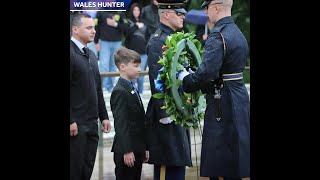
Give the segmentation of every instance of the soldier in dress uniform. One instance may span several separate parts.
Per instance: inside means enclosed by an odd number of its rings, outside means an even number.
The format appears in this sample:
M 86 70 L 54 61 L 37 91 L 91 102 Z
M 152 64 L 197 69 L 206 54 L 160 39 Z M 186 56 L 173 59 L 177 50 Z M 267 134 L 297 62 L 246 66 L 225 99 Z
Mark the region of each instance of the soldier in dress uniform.
M 210 21 L 215 25 L 205 43 L 203 51 L 203 61 L 195 72 L 188 75 L 187 70 L 183 71 L 179 75 L 179 79 L 183 79 L 183 90 L 188 93 L 200 90 L 206 94 L 206 100 L 207 106 L 205 114 L 201 156 L 200 176 L 210 177 L 210 180 L 218 180 L 218 177 L 224 177 L 224 180 L 237 180 L 246 177 L 250 177 L 250 106 L 248 93 L 243 81 L 243 71 L 246 65 L 248 54 L 248 45 L 246 39 L 235 23 L 231 16 L 231 11 L 233 0 L 206 0 L 202 5 L 208 14 Z
M 164 105 L 163 99 L 156 99 L 151 96 L 148 106 L 146 114 L 148 125 L 148 132 L 150 157 L 148 163 L 154 164 L 154 180 L 185 180 L 185 166 L 192 166 L 191 153 L 190 137 L 189 131 L 180 125 L 176 125 L 170 118 L 170 117 L 165 110 L 160 108 Z M 149 73 L 150 84 L 152 93 L 153 94 L 157 93 L 154 82 L 156 80 L 159 69 L 163 67 L 158 62 L 163 53 L 162 48 L 165 43 L 167 36 L 174 33 L 179 29 L 183 27 L 183 23 L 186 11 L 184 8 L 183 0 L 158 0 L 158 11 L 160 19 L 160 23 L 159 27 L 151 37 L 147 45 L 147 49 Z

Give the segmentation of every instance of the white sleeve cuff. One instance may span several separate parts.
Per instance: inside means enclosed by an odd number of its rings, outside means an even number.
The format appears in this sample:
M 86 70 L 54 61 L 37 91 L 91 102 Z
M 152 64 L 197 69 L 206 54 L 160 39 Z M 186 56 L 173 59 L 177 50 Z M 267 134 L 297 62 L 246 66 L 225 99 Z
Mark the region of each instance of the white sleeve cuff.
M 190 74 L 190 73 L 185 70 L 183 70 L 183 71 L 179 73 L 178 78 L 179 80 L 183 80 L 184 77 Z
M 165 117 L 167 118 L 163 118 L 158 121 L 163 124 L 168 124 L 172 122 L 173 121 L 169 118 L 171 117 Z

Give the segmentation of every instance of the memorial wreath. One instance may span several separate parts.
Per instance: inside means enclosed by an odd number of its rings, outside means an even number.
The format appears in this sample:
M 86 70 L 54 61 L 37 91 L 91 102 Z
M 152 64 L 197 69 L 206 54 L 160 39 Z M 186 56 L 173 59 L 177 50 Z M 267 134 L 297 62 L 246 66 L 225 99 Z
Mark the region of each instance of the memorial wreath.
M 174 122 L 188 128 L 192 127 L 196 128 L 203 119 L 204 115 L 205 100 L 203 95 L 200 90 L 193 93 L 183 92 L 182 81 L 177 78 L 178 74 L 185 68 L 190 68 L 194 70 L 198 68 L 202 60 L 202 50 L 201 43 L 195 38 L 195 34 L 192 32 L 190 33 L 178 32 L 167 36 L 165 44 L 162 48 L 163 52 L 162 56 L 158 62 L 158 63 L 164 66 L 159 71 L 157 79 L 155 81 L 155 85 L 158 92 L 153 95 L 154 98 L 160 99 L 164 99 L 164 105 L 160 108 L 166 110 L 166 112 Z

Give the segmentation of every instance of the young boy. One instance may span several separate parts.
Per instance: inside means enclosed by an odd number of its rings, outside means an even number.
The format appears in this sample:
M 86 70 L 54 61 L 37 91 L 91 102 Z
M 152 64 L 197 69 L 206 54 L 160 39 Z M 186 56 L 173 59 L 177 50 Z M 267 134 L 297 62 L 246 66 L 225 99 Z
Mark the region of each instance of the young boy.
M 143 161 L 144 162 L 148 161 L 149 157 L 149 151 L 146 151 L 145 126 L 145 111 L 139 94 L 131 82 L 133 79 L 137 79 L 141 69 L 140 66 L 141 59 L 138 53 L 125 47 L 121 47 L 115 51 L 114 58 L 115 56 L 115 63 L 120 73 L 120 77 L 112 92 L 110 102 L 114 119 L 115 133 L 113 145 L 111 151 L 114 152 L 115 171 L 116 179 L 119 180 L 140 180 Z

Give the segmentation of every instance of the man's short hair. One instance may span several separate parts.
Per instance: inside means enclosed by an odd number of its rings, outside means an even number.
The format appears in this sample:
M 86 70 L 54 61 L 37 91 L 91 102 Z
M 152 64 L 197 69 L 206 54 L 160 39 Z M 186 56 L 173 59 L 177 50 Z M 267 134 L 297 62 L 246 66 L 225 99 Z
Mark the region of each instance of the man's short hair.
M 119 68 L 120 64 L 123 63 L 127 65 L 130 62 L 137 63 L 141 63 L 141 58 L 140 56 L 136 51 L 129 49 L 125 47 L 121 47 L 117 49 L 116 50 L 114 54 L 114 58 L 116 66 Z
M 89 14 L 83 13 L 76 13 L 71 15 L 72 17 L 71 23 L 73 27 L 74 26 L 78 27 L 80 26 L 82 22 L 81 23 L 81 18 L 92 18 Z

